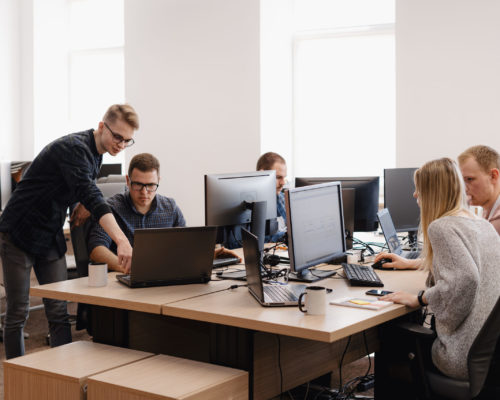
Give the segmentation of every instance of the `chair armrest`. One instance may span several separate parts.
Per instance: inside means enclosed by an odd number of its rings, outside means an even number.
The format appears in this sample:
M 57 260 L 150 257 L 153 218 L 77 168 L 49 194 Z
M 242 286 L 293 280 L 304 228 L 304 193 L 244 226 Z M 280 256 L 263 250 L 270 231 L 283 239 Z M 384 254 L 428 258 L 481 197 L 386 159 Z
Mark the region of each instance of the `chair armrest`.
M 393 326 L 398 329 L 406 333 L 421 339 L 427 340 L 436 339 L 436 332 L 432 330 L 414 322 L 402 321 L 398 321 L 400 322 L 395 322 Z

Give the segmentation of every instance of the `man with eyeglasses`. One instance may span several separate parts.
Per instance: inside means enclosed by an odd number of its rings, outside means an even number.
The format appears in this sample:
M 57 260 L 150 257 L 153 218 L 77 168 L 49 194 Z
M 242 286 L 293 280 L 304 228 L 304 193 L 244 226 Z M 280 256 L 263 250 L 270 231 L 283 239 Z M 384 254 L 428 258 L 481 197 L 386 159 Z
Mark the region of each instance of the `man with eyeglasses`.
M 127 183 L 128 191 L 124 194 L 117 194 L 107 200 L 122 230 L 132 245 L 135 229 L 140 228 L 151 228 L 184 227 L 186 223 L 182 213 L 174 199 L 157 194 L 160 177 L 160 165 L 158 159 L 149 153 L 142 153 L 134 156 L 130 162 L 127 177 Z M 90 257 L 94 262 L 104 263 L 108 264 L 109 269 L 127 273 L 118 262 L 116 254 L 116 245 L 112 239 L 98 224 L 94 224 L 90 230 L 88 245 Z M 237 256 L 236 254 L 222 248 L 216 250 L 215 256 Z
M 139 126 L 137 114 L 131 106 L 117 104 L 109 108 L 97 128 L 64 136 L 47 145 L 35 158 L 17 186 L 0 218 L 0 255 L 2 260 L 7 307 L 4 325 L 4 342 L 7 359 L 24 355 L 23 329 L 29 313 L 29 298 L 30 274 L 33 267 L 40 285 L 67 279 L 67 270 L 65 258 L 66 244 L 63 233 L 63 227 L 68 207 L 77 202 L 83 204 L 75 210 L 72 221 L 80 221 L 88 214 L 87 209 L 118 245 L 118 263 L 125 270 L 130 268 L 132 249 L 127 238 L 120 228 L 95 181 L 101 166 L 103 153 L 108 153 L 114 156 L 133 143 L 134 132 Z M 50 341 L 52 347 L 71 342 L 71 330 L 65 301 L 43 299 L 47 318 L 49 323 Z

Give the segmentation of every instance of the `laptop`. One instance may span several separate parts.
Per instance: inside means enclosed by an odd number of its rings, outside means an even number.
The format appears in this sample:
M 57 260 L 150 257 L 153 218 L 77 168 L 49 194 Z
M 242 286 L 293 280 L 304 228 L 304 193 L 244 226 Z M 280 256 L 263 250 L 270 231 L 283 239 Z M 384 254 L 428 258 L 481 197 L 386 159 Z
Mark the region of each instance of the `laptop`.
M 261 274 L 261 253 L 259 249 L 258 239 L 255 235 L 242 228 L 242 236 L 245 264 L 248 290 L 262 306 L 274 307 L 275 306 L 298 306 L 298 299 L 301 293 L 304 292 L 306 285 L 264 285 Z
M 404 258 L 411 259 L 417 259 L 420 255 L 420 251 L 407 251 L 402 249 L 402 246 L 397 234 L 395 227 L 388 209 L 384 208 L 377 213 L 377 215 L 380 225 L 382 231 L 387 243 L 390 252 L 398 255 Z
M 118 281 L 132 288 L 200 283 L 205 283 L 210 281 L 214 256 L 214 250 L 216 242 L 216 227 L 212 226 L 205 227 L 186 227 L 139 229 L 135 229 L 131 270 L 129 275 L 116 275 Z

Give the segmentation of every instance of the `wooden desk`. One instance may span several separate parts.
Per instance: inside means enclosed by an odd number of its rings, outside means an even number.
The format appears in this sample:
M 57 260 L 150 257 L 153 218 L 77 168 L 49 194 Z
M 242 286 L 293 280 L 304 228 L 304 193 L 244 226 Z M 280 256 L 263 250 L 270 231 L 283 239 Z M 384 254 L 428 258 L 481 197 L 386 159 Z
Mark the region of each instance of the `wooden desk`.
M 212 281 L 206 284 L 181 285 L 146 288 L 137 288 L 131 289 L 119 283 L 116 279 L 117 272 L 110 272 L 108 276 L 108 285 L 104 287 L 88 287 L 88 277 L 64 281 L 38 286 L 31 287 L 30 294 L 34 296 L 85 303 L 95 305 L 155 314 L 161 314 L 162 305 L 168 303 L 210 293 L 229 286 L 228 282 L 218 281 Z
M 142 289 L 130 289 L 116 282 L 111 272 L 107 288 L 88 288 L 86 278 L 35 287 L 30 290 L 32 295 L 83 302 L 100 306 L 110 307 L 117 311 L 126 310 L 126 323 L 113 328 L 119 334 L 126 329 L 128 333 L 126 340 L 94 335 L 95 340 L 110 344 L 117 344 L 139 350 L 161 353 L 229 366 L 249 371 L 251 399 L 267 399 L 280 393 L 280 366 L 283 373 L 282 388 L 286 390 L 337 369 L 350 336 L 350 344 L 344 358 L 344 365 L 367 354 L 364 341 L 370 353 L 378 350 L 377 326 L 412 311 L 405 306 L 395 305 L 380 311 L 375 311 L 329 305 L 325 316 L 309 316 L 302 313 L 296 308 L 262 308 L 248 292 L 246 287 L 221 291 L 233 284 L 243 282 L 227 281 L 213 281 L 205 285 L 176 286 Z M 424 286 L 425 273 L 416 271 L 379 271 L 378 273 L 388 290 L 404 290 L 415 293 Z M 320 284 L 334 289 L 329 298 L 363 295 L 367 288 L 349 287 L 342 279 L 325 279 Z

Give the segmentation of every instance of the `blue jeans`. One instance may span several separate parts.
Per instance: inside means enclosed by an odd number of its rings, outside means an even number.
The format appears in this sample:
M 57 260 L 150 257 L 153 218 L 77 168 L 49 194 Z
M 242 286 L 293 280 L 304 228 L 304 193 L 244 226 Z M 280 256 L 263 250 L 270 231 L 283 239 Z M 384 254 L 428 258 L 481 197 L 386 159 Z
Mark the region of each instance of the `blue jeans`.
M 4 324 L 4 344 L 7 359 L 23 355 L 25 351 L 23 333 L 23 329 L 29 314 L 29 300 L 30 274 L 33 266 L 39 284 L 45 284 L 60 281 L 67 279 L 67 270 L 65 257 L 59 257 L 54 249 L 43 257 L 30 255 L 17 247 L 9 239 L 8 234 L 0 233 L 0 255 L 2 259 L 4 282 L 7 306 Z M 71 342 L 71 330 L 66 302 L 44 298 L 43 302 L 49 326 L 51 348 Z

